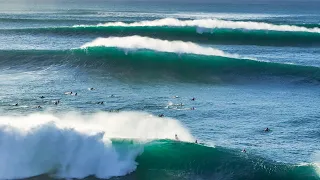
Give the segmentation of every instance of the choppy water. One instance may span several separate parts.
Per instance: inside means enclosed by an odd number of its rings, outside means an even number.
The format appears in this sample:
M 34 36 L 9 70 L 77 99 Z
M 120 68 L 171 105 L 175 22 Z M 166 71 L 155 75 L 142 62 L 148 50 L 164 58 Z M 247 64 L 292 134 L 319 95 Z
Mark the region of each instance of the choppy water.
M 0 12 L 0 179 L 93 178 L 140 179 L 319 179 L 320 112 L 319 108 L 320 98 L 320 26 L 319 1 L 301 2 L 267 2 L 263 1 L 251 2 L 142 2 L 86 1 L 68 2 L 61 1 L 49 2 L 26 1 L 20 2 L 1 0 Z M 183 142 L 173 141 L 176 133 Z M 271 132 L 263 132 L 268 127 Z M 201 144 L 193 144 L 196 139 Z M 241 153 L 244 148 L 248 153 Z M 64 94 L 73 91 L 72 95 Z

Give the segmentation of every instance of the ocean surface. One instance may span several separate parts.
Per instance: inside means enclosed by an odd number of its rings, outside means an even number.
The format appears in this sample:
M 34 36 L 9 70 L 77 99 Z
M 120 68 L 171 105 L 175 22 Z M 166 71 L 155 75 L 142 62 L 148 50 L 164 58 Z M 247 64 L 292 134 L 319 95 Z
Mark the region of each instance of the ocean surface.
M 18 1 L 0 0 L 0 179 L 105 179 L 130 180 L 320 180 L 320 0 L 248 1 L 194 1 L 182 0 L 174 1 L 112 1 L 94 0 Z M 180 141 L 175 140 L 176 133 Z M 271 131 L 265 132 L 266 127 Z

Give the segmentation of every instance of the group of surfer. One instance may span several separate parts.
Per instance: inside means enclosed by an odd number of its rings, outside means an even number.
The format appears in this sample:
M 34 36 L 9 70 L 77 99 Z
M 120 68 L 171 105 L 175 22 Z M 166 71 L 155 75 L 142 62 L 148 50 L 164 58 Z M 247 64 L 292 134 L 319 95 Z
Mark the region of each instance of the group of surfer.
M 68 95 L 77 96 L 78 94 L 79 93 L 75 92 L 69 91 L 71 92 L 66 92 L 63 94 Z M 60 100 L 55 100 L 57 101 L 52 101 L 54 105 L 56 105 L 60 104 Z M 104 103 L 104 101 L 100 101 L 95 104 L 98 104 L 103 105 Z M 35 108 L 40 109 L 43 107 L 39 105 L 38 105 L 36 106 L 35 107 Z M 90 88 L 87 89 L 91 91 L 95 90 L 96 89 L 92 87 Z M 46 97 L 42 95 L 43 96 L 38 97 L 41 99 L 45 99 Z M 19 103 L 15 103 L 15 104 L 12 105 L 14 106 L 19 106 Z M 112 97 L 112 98 L 116 96 L 112 94 L 110 97 Z M 113 112 L 118 112 L 119 110 L 115 111 Z

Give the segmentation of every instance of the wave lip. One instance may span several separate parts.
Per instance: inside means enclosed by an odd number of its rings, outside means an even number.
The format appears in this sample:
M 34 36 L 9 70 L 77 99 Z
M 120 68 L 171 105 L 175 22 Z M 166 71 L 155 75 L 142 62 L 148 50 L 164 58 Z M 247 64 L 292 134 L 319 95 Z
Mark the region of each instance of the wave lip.
M 309 28 L 291 25 L 278 25 L 267 23 L 262 22 L 244 21 L 234 21 L 214 19 L 209 19 L 187 20 L 181 20 L 173 18 L 166 18 L 150 21 L 143 21 L 130 23 L 118 22 L 112 22 L 96 25 L 99 26 L 110 27 L 114 26 L 123 27 L 142 27 L 163 26 L 186 27 L 188 26 L 193 27 L 205 28 L 212 29 L 216 28 L 221 29 L 238 29 L 257 30 L 280 31 L 299 32 L 320 33 L 320 28 L 317 27 L 313 28 Z M 77 25 L 73 27 L 89 27 L 92 25 Z
M 203 47 L 191 42 L 175 41 L 170 41 L 151 38 L 147 37 L 135 36 L 130 36 L 126 37 L 120 37 L 98 38 L 91 42 L 85 44 L 80 48 L 99 47 L 114 47 L 118 48 L 135 50 L 136 49 L 145 49 L 157 51 L 162 52 L 177 53 L 194 54 L 198 55 L 217 56 L 233 58 L 237 58 L 241 59 L 240 55 L 226 53 L 220 50 L 209 47 Z

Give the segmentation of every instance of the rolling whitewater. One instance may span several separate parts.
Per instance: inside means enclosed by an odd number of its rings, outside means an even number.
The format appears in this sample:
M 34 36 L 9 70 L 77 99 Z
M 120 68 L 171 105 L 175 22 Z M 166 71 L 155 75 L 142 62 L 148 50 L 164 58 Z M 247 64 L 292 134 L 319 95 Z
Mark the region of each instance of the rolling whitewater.
M 181 0 L 176 2 L 162 1 L 125 1 L 81 0 L 76 2 L 61 0 L 47 2 L 27 0 L 23 1 L 0 0 L 0 179 L 72 179 L 167 180 L 216 179 L 231 180 L 320 180 L 320 12 L 319 0 L 301 1 L 269 1 L 259 0 L 254 3 L 246 0 L 237 1 L 195 1 Z

